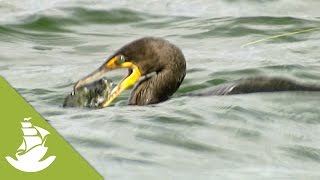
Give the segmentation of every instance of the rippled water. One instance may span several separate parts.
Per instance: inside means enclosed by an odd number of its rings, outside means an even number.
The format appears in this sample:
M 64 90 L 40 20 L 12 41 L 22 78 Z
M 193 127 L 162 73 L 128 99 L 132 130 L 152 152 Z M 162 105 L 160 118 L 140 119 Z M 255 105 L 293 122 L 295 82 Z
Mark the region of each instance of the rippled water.
M 250 1 L 218 0 L 186 1 L 179 0 L 147 1 L 138 0 L 132 1 L 62 1 L 9 1 L 0 1 L 0 74 L 6 78 L 104 177 L 110 179 L 316 179 L 320 179 L 320 93 L 292 92 L 246 94 L 248 95 L 193 97 L 178 97 L 188 92 L 213 88 L 219 84 L 240 78 L 260 75 L 285 77 L 306 83 L 320 83 L 320 29 L 269 40 L 245 46 L 247 43 L 279 34 L 320 27 L 320 2 L 316 0 L 299 1 L 295 0 Z M 181 48 L 187 58 L 187 75 L 182 85 L 173 98 L 166 102 L 150 106 L 124 106 L 130 92 L 125 92 L 113 107 L 97 110 L 75 109 L 65 109 L 61 107 L 64 97 L 70 92 L 75 81 L 97 68 L 107 57 L 124 44 L 144 36 L 156 36 L 166 38 Z M 125 73 L 121 70 L 110 74 L 108 78 L 120 80 Z

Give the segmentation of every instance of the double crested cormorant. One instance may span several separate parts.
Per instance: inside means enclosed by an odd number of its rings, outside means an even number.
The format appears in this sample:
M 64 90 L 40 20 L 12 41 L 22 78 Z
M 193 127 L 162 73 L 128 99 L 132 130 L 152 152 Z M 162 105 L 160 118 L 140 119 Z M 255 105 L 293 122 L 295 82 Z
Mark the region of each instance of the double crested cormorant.
M 125 90 L 136 84 L 129 99 L 129 105 L 143 105 L 152 104 L 164 101 L 170 98 L 171 95 L 178 89 L 186 74 L 186 62 L 182 52 L 178 47 L 163 39 L 157 38 L 148 37 L 136 40 L 126 45 L 117 51 L 99 68 L 95 71 L 76 83 L 74 90 L 99 78 L 108 71 L 120 68 L 128 68 L 128 75 L 124 78 L 121 81 L 112 91 L 109 99 L 99 105 L 102 107 L 106 107 L 117 97 Z
M 158 103 L 167 100 L 178 89 L 186 74 L 186 62 L 183 53 L 178 47 L 163 39 L 151 37 L 146 37 L 134 41 L 124 46 L 107 59 L 106 62 L 95 71 L 82 79 L 78 81 L 74 87 L 75 90 L 96 80 L 109 71 L 120 68 L 128 68 L 128 75 L 113 89 L 109 98 L 100 104 L 100 107 L 106 107 L 125 90 L 135 85 L 135 86 L 131 93 L 129 100 L 129 105 L 144 105 Z M 223 85 L 210 92 L 194 94 L 189 95 L 219 95 L 236 94 L 258 92 L 287 91 L 320 91 L 320 87 L 299 84 L 289 80 L 281 78 L 274 78 L 259 77 L 253 78 L 244 79 Z

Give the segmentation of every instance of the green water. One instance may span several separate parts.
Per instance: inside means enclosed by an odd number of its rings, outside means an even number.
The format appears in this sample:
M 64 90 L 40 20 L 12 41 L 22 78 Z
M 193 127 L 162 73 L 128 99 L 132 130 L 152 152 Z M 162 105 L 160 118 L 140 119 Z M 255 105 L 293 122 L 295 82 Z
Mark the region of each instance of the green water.
M 320 30 L 316 30 L 261 42 L 243 47 L 247 43 L 279 34 L 307 29 L 320 27 L 320 2 L 316 0 L 300 1 L 295 0 L 253 1 L 248 0 L 239 2 L 231 0 L 205 1 L 184 1 L 180 0 L 162 1 L 68 1 L 0 1 L 0 72 L 72 145 L 79 152 L 107 179 L 253 179 L 320 179 L 320 93 L 295 92 L 261 93 L 229 96 L 179 97 L 179 95 L 200 90 L 213 89 L 216 85 L 229 81 L 252 76 L 279 76 L 289 78 L 300 82 L 320 84 Z M 105 59 L 124 44 L 144 36 L 154 36 L 166 38 L 181 48 L 187 60 L 187 75 L 179 90 L 172 99 L 160 104 L 142 107 L 125 105 L 130 92 L 123 93 L 114 106 L 100 110 L 62 109 L 63 98 L 72 90 L 73 84 L 85 75 L 99 67 Z M 117 71 L 109 74 L 108 78 L 119 80 L 125 75 L 127 71 Z

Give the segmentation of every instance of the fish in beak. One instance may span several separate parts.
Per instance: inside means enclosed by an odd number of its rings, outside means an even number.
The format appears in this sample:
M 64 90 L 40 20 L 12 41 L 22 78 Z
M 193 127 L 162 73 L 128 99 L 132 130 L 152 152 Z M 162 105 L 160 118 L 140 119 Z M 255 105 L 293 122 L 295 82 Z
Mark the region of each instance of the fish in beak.
M 101 103 L 108 99 L 115 85 L 112 81 L 108 79 L 103 78 L 88 84 L 80 87 L 72 93 L 66 96 L 63 105 L 63 107 L 75 107 L 98 108 Z
M 114 87 L 109 96 L 106 100 L 99 104 L 98 108 L 103 108 L 108 106 L 125 90 L 131 87 L 139 80 L 141 76 L 141 72 L 138 67 L 137 65 L 130 61 L 125 59 L 126 58 L 122 55 L 116 55 L 110 59 L 105 62 L 102 66 L 87 76 L 77 82 L 74 87 L 74 92 L 81 87 L 91 83 L 96 80 L 100 78 L 106 73 L 113 70 L 121 68 L 125 68 L 129 69 L 128 71 L 128 75 L 121 80 L 119 84 L 115 87 Z

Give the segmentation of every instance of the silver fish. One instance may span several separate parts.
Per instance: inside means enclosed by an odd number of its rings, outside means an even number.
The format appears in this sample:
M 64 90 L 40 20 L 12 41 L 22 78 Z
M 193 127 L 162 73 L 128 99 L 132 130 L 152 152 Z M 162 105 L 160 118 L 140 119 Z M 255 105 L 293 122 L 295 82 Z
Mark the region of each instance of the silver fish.
M 102 78 L 102 79 L 96 81 L 92 83 L 79 88 L 75 91 L 68 95 L 65 99 L 63 105 L 63 107 L 83 107 L 94 108 L 98 108 L 100 103 L 104 102 L 106 99 L 107 101 L 112 90 L 115 86 L 115 84 L 110 80 Z

